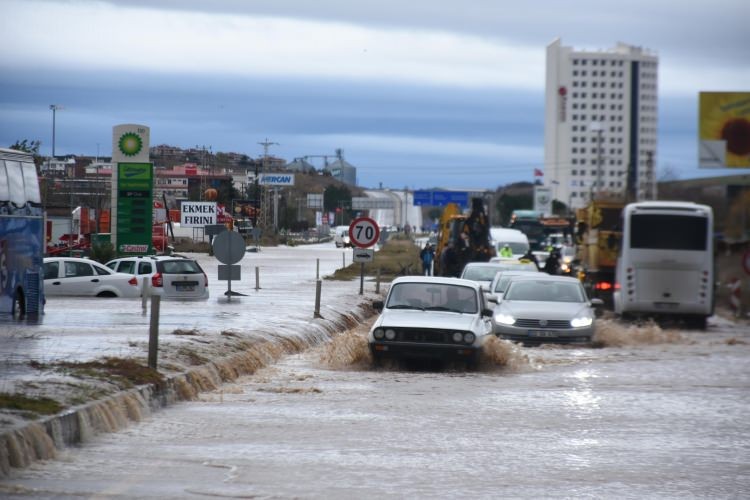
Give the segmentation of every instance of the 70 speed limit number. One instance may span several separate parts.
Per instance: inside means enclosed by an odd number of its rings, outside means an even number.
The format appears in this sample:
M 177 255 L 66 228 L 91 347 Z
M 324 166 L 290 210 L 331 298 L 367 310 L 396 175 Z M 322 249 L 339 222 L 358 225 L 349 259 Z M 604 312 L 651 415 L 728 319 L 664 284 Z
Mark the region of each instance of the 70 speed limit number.
M 349 235 L 351 243 L 358 248 L 368 248 L 375 245 L 379 239 L 380 233 L 379 227 L 375 220 L 368 217 L 361 217 L 353 220 L 349 227 Z

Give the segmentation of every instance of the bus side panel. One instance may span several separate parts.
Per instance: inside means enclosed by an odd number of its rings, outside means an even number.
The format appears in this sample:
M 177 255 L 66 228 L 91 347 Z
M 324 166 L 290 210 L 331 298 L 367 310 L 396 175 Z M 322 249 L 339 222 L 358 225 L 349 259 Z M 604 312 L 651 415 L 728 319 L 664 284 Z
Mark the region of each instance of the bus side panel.
M 42 313 L 44 301 L 43 284 L 43 254 L 44 250 L 43 223 L 43 218 L 35 216 L 18 216 L 0 215 L 0 313 L 11 313 L 15 295 L 20 290 L 25 299 L 26 312 L 32 314 Z

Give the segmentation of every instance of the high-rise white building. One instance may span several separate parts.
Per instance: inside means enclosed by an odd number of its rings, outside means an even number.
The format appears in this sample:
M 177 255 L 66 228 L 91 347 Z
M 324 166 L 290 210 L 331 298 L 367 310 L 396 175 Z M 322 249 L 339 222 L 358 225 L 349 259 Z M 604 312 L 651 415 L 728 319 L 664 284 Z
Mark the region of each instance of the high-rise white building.
M 554 198 L 573 208 L 582 207 L 591 197 L 630 193 L 637 199 L 655 198 L 655 166 L 657 146 L 657 90 L 658 58 L 654 53 L 642 48 L 619 43 L 612 49 L 604 51 L 576 51 L 571 47 L 564 47 L 559 38 L 547 46 L 546 60 L 544 184 L 552 189 Z

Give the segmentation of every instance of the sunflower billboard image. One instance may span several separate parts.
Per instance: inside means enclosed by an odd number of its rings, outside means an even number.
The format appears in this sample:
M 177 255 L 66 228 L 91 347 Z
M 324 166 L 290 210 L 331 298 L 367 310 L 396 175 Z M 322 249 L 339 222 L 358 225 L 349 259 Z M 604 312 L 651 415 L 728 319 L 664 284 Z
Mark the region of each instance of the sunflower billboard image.
M 699 166 L 703 168 L 750 168 L 750 92 L 699 92 Z

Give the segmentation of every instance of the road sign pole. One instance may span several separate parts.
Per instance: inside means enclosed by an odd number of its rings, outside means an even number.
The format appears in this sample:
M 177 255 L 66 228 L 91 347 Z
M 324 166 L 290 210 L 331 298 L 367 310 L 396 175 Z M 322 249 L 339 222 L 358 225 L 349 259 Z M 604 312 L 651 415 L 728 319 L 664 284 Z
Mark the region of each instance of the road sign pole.
M 365 264 L 363 261 L 361 264 L 360 287 L 359 294 L 359 295 L 363 295 L 363 288 L 364 276 Z

